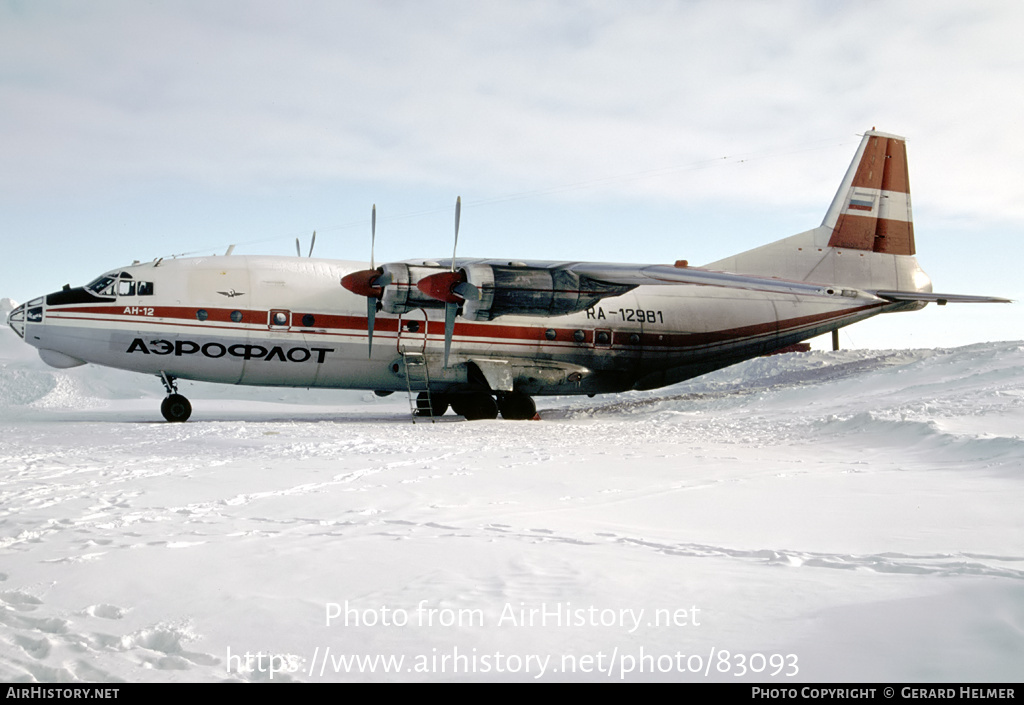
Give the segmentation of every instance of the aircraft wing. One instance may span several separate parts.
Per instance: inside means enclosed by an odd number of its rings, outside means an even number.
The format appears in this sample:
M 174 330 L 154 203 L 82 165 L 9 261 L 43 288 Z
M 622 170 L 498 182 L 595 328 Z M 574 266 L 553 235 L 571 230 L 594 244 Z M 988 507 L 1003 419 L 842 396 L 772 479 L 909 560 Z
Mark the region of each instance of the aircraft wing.
M 870 291 L 762 276 L 746 275 L 689 267 L 684 260 L 672 265 L 575 262 L 536 262 L 458 259 L 438 261 L 411 261 L 385 264 L 375 269 L 358 271 L 345 276 L 341 283 L 349 291 L 367 297 L 368 332 L 371 345 L 376 310 L 399 314 L 418 308 L 443 308 L 445 312 L 445 365 L 457 315 L 472 321 L 488 321 L 506 315 L 559 316 L 586 310 L 605 298 L 621 295 L 639 286 L 697 285 L 811 296 L 856 298 L 875 297 L 892 301 L 955 302 L 1008 302 L 1001 298 L 892 291 Z
M 606 283 L 632 286 L 689 284 L 766 291 L 780 293 L 827 296 L 840 294 L 843 289 L 810 283 L 708 270 L 678 265 L 643 265 L 588 263 L 577 263 L 566 266 L 569 270 L 594 281 Z
M 519 314 L 541 316 L 559 316 L 589 308 L 602 299 L 620 295 L 640 286 L 696 285 L 811 296 L 856 298 L 873 296 L 892 301 L 911 301 L 944 303 L 1007 303 L 1004 298 L 908 291 L 874 291 L 763 276 L 741 274 L 690 267 L 682 260 L 674 265 L 465 259 L 390 263 L 376 269 L 353 273 L 343 280 L 343 285 L 352 291 L 381 301 L 383 310 L 397 314 L 416 308 L 462 307 L 464 317 L 470 320 L 492 320 L 502 315 Z
M 587 263 L 578 263 L 567 266 L 571 270 L 596 281 L 618 284 L 643 285 L 674 284 L 692 284 L 785 293 L 831 296 L 837 295 L 856 296 L 858 291 L 834 286 L 709 270 L 681 265 L 642 265 Z M 891 301 L 903 301 L 928 302 L 944 305 L 948 303 L 1012 303 L 1012 300 L 1000 297 L 893 290 L 868 290 L 863 292 Z
M 839 295 L 856 296 L 855 290 L 810 283 L 708 270 L 683 266 L 655 265 L 630 265 L 581 263 L 570 265 L 569 269 L 594 280 L 609 283 L 643 285 L 670 284 L 693 284 L 786 293 L 820 295 Z M 943 306 L 948 303 L 1013 303 L 1010 299 L 986 296 L 891 290 L 869 290 L 865 292 L 890 301 L 932 302 Z

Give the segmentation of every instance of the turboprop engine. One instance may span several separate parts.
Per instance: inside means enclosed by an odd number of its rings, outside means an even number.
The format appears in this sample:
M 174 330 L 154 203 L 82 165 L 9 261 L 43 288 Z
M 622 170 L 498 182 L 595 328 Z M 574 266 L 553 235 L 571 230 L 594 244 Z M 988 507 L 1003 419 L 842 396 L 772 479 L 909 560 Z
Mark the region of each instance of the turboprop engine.
M 541 267 L 510 262 L 506 264 L 486 263 L 472 263 L 457 269 L 439 264 L 390 263 L 373 270 L 364 270 L 347 275 L 342 281 L 343 286 L 353 292 L 375 300 L 372 307 L 391 314 L 402 314 L 418 308 L 445 309 L 445 358 L 447 363 L 455 317 L 459 314 L 470 321 L 489 321 L 503 315 L 559 316 L 586 310 L 603 298 L 618 295 L 631 290 L 635 286 L 598 282 L 561 266 Z M 372 316 L 370 316 L 370 333 L 372 337 Z
M 624 293 L 633 287 L 600 283 L 563 268 L 532 267 L 511 263 L 507 265 L 487 264 L 469 264 L 458 271 L 461 281 L 454 283 L 450 290 L 463 300 L 462 317 L 474 321 L 489 321 L 503 315 L 513 314 L 541 316 L 559 316 L 586 310 L 605 297 Z M 439 280 L 439 284 L 445 280 L 435 275 Z

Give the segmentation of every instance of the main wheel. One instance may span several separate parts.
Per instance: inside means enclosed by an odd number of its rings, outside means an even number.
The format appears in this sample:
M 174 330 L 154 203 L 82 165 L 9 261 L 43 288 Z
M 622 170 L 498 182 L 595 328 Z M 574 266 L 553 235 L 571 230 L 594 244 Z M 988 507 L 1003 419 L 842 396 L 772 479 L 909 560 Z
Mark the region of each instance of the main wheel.
M 518 392 L 510 392 L 499 397 L 498 404 L 502 417 L 508 420 L 528 420 L 533 419 L 536 415 L 536 406 L 533 400 L 529 395 Z
M 420 392 L 417 397 L 416 404 L 416 416 L 423 417 L 438 417 L 444 415 L 450 405 L 447 396 L 439 393 L 429 394 L 426 392 Z
M 451 400 L 453 411 L 469 420 L 495 419 L 498 415 L 498 407 L 494 398 L 488 393 L 479 392 L 467 394 L 452 395 Z
M 179 394 L 171 394 L 162 401 L 161 408 L 161 413 L 168 422 L 185 422 L 190 417 L 192 410 L 191 405 L 187 398 Z

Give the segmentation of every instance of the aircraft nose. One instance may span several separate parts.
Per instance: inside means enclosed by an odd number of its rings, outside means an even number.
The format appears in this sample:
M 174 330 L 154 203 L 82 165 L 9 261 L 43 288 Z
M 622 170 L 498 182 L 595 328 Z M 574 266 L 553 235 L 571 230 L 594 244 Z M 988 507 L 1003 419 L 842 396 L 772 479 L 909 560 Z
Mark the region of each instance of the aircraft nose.
M 7 319 L 7 323 L 19 337 L 24 338 L 25 324 L 25 320 L 27 309 L 27 304 L 21 304 L 12 310 L 9 314 Z
M 42 322 L 43 316 L 43 298 L 38 298 L 18 306 L 11 311 L 7 319 L 8 324 L 18 336 L 24 340 L 25 334 L 26 323 L 38 323 Z

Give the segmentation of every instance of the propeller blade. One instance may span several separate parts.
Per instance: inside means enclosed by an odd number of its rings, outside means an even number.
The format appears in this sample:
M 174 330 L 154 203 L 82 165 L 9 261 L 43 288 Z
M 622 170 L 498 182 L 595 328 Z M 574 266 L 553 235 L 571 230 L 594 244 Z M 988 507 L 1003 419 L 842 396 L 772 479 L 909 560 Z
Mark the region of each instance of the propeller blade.
M 316 231 L 314 230 L 312 235 L 311 242 L 309 250 L 307 257 L 311 257 L 315 245 L 316 235 Z
M 455 216 L 455 239 L 453 249 L 453 254 L 451 267 L 451 271 L 455 272 L 455 258 L 456 254 L 459 230 L 461 209 L 461 196 L 457 197 Z
M 447 298 L 441 298 L 445 300 L 444 367 L 448 367 L 449 358 L 454 329 L 455 320 L 457 315 L 459 304 L 453 295 L 454 286 L 457 280 L 455 273 L 458 238 L 461 215 L 461 196 L 457 196 L 455 218 L 455 233 L 451 266 L 451 275 L 444 277 L 435 274 L 439 283 L 443 282 L 447 289 Z
M 372 296 L 367 298 L 367 317 L 368 339 L 368 358 L 372 358 L 372 345 L 378 299 L 378 297 L 383 295 L 383 291 L 382 287 L 387 285 L 390 281 L 390 276 L 382 276 L 371 278 L 367 283 L 371 286 L 379 286 L 375 291 L 380 292 L 377 296 Z M 371 214 L 371 270 L 376 270 L 374 257 L 375 241 L 376 217 L 376 207 L 373 203 Z M 389 281 L 386 283 L 380 283 L 385 279 Z
M 377 303 L 377 299 L 368 297 L 367 300 L 368 337 L 368 358 L 372 358 L 372 345 L 375 322 L 375 318 Z
M 452 287 L 451 291 L 459 296 L 464 300 L 479 300 L 481 295 L 479 288 L 467 281 L 464 281 Z
M 455 320 L 458 308 L 458 303 L 446 303 L 445 308 L 445 329 L 444 352 L 444 367 L 447 368 L 454 329 Z
M 301 258 L 301 249 L 299 239 L 300 238 L 296 238 L 296 246 L 297 256 Z

